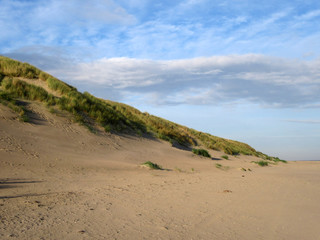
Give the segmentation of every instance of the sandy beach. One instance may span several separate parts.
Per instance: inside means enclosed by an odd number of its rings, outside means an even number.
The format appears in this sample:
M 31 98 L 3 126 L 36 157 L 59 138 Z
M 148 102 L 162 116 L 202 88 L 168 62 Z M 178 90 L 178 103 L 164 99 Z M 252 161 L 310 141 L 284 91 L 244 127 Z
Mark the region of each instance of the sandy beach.
M 28 107 L 33 114 L 30 123 L 19 122 L 16 114 L 4 106 L 0 106 L 0 239 L 220 239 L 268 239 L 313 240 L 320 239 L 319 221 L 320 217 L 320 162 L 311 162 L 305 161 L 282 163 L 261 167 L 253 163 L 257 158 L 250 156 L 229 156 L 228 160 L 222 159 L 223 152 L 210 151 L 213 159 L 196 156 L 192 152 L 172 147 L 169 143 L 155 139 L 113 134 L 100 132 L 95 134 L 62 116 L 58 116 L 47 111 L 44 106 L 32 102 Z M 147 161 L 151 161 L 161 165 L 164 170 L 151 170 L 140 165 Z

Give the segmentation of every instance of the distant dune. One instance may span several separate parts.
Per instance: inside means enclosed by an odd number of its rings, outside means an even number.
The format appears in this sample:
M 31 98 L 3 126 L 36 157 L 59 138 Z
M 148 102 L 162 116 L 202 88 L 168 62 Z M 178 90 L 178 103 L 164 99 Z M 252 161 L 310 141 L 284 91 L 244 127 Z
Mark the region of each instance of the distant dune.
M 320 231 L 318 224 L 320 217 L 320 163 L 315 161 L 286 162 L 259 152 L 246 144 L 213 136 L 143 113 L 126 105 L 96 98 L 89 94 L 78 93 L 76 89 L 29 65 L 4 58 L 0 60 L 0 96 L 0 239 L 280 239 L 319 239 Z M 192 148 L 206 150 L 210 157 L 193 154 Z M 161 170 L 153 170 L 142 163 L 149 162 L 157 164 Z

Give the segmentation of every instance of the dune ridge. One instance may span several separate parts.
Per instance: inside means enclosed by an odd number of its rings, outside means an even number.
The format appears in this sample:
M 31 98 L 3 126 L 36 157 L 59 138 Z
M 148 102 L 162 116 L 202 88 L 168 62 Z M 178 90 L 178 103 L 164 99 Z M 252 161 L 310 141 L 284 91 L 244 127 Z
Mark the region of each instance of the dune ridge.
M 87 92 L 81 93 L 75 88 L 44 72 L 26 63 L 22 63 L 5 57 L 0 57 L 0 99 L 3 104 L 10 102 L 14 109 L 19 112 L 23 120 L 28 120 L 27 115 L 19 104 L 15 104 L 15 99 L 24 100 L 39 101 L 45 103 L 52 112 L 59 110 L 67 111 L 73 115 L 74 120 L 86 126 L 92 132 L 98 131 L 95 126 L 100 126 L 107 132 L 120 133 L 118 132 L 140 135 L 145 134 L 168 141 L 173 145 L 183 147 L 199 147 L 203 146 L 209 149 L 219 150 L 232 155 L 236 155 L 240 154 L 257 156 L 268 161 L 280 161 L 280 159 L 275 157 L 271 157 L 256 150 L 247 144 L 236 141 L 214 136 L 210 134 L 197 131 L 146 113 L 142 113 L 138 110 L 128 105 L 107 100 L 99 99 Z

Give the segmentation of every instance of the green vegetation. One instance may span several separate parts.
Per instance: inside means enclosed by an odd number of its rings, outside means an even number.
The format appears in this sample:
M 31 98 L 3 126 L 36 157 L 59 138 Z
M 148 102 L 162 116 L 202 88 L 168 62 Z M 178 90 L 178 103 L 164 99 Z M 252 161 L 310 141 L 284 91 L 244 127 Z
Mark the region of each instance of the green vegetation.
M 274 161 L 272 162 L 276 163 L 280 162 L 287 163 L 287 161 L 279 159 L 278 157 L 272 157 L 262 153 L 261 152 L 257 152 L 258 155 L 257 156 L 267 161 Z
M 89 92 L 79 93 L 77 89 L 42 71 L 27 63 L 22 63 L 0 55 L 0 77 L 1 103 L 13 108 L 20 114 L 22 119 L 27 119 L 24 109 L 13 101 L 20 99 L 43 102 L 50 110 L 58 108 L 63 111 L 67 111 L 73 115 L 74 120 L 85 126 L 92 132 L 96 132 L 95 127 L 100 125 L 106 132 L 134 134 L 141 136 L 145 134 L 150 135 L 169 142 L 173 145 L 179 145 L 187 147 L 194 147 L 202 145 L 209 149 L 221 151 L 229 155 L 236 155 L 240 154 L 257 156 L 265 159 L 270 158 L 274 161 L 284 161 L 277 158 L 270 157 L 262 153 L 258 152 L 247 144 L 214 136 L 207 133 L 200 132 L 155 116 L 140 111 L 128 105 L 107 100 L 100 99 L 93 96 Z M 48 88 L 52 90 L 52 94 L 48 92 L 43 88 L 36 85 L 37 80 L 46 83 Z M 34 80 L 35 84 L 28 84 L 23 79 L 29 79 Z M 211 157 L 201 150 L 200 155 Z
M 220 157 L 227 160 L 230 158 L 226 155 L 224 155 L 222 156 Z
M 287 161 L 279 159 L 278 157 L 271 157 L 267 155 L 261 153 L 260 157 L 264 159 L 265 160 L 258 161 L 254 161 L 254 163 L 258 164 L 260 166 L 268 166 L 270 164 L 276 164 L 280 162 L 285 163 L 287 163 Z
M 192 145 L 196 145 L 196 139 L 188 133 L 188 128 L 182 126 L 166 120 L 149 114 L 147 113 L 143 113 L 136 109 L 128 105 L 111 101 L 105 100 L 105 102 L 109 104 L 116 111 L 121 113 L 125 117 L 129 120 L 137 123 L 137 128 L 143 133 L 150 133 L 154 135 L 154 136 L 158 138 L 169 142 L 173 145 L 174 141 L 181 145 L 186 146 Z
M 275 158 L 272 158 L 272 162 L 273 161 L 277 163 L 278 162 L 287 163 L 287 161 L 286 160 L 282 160 L 277 157 L 273 157 Z
M 247 144 L 236 141 L 226 139 L 217 137 L 206 133 L 199 132 L 195 130 L 191 129 L 189 129 L 190 133 L 202 142 L 206 147 L 210 149 L 223 151 L 225 153 L 231 155 L 236 155 L 240 154 L 247 155 L 251 155 L 258 156 L 258 154 L 255 149 L 254 149 L 248 145 Z
M 216 168 L 223 170 L 227 170 L 230 168 L 228 166 L 224 166 L 221 164 L 218 163 L 214 166 L 216 166 Z
M 264 167 L 262 166 L 267 166 L 270 164 L 266 161 L 260 160 L 262 161 L 254 161 L 254 163 L 259 164 L 257 165 Z
M 211 149 L 225 152 L 226 154 L 235 155 L 239 154 L 259 156 L 258 152 L 254 149 L 248 145 L 240 142 L 225 139 L 210 135 L 211 134 L 199 132 L 158 117 L 151 115 L 147 113 L 143 113 L 136 109 L 127 105 L 110 101 L 106 101 L 111 105 L 118 111 L 119 111 L 126 117 L 131 120 L 136 121 L 145 126 L 146 131 L 152 133 L 158 138 L 167 141 L 172 142 L 170 143 L 176 142 L 184 146 L 196 146 L 202 144 Z
M 50 104 L 55 104 L 55 98 L 45 90 L 43 88 L 33 85 L 31 85 L 23 81 L 6 77 L 2 79 L 1 84 L 3 91 L 10 95 L 11 96 L 16 98 L 20 98 L 30 100 L 36 100 L 44 102 L 48 102 Z
M 106 131 L 112 131 L 110 130 L 121 131 L 127 129 L 132 131 L 137 130 L 144 130 L 144 128 L 137 123 L 128 119 L 120 113 L 114 110 L 114 107 L 102 100 L 94 97 L 88 93 L 81 94 L 74 88 L 56 79 L 49 77 L 47 81 L 49 87 L 63 95 L 64 96 L 58 97 L 54 96 L 41 87 L 35 85 L 29 84 L 24 81 L 17 78 L 11 78 L 0 73 L 1 77 L 0 81 L 2 92 L 1 99 L 5 99 L 5 97 L 25 99 L 26 100 L 33 100 L 43 102 L 49 107 L 56 105 L 62 110 L 65 110 L 73 114 L 75 121 L 85 125 L 89 130 L 93 131 L 93 128 L 90 123 L 90 120 L 94 120 L 104 127 Z
M 0 56 L 0 74 L 10 77 L 21 77 L 31 79 L 39 78 L 38 77 L 41 71 L 27 63 L 22 63 L 18 61 L 16 61 L 6 57 Z
M 143 165 L 149 167 L 150 169 L 161 170 L 162 170 L 162 167 L 157 164 L 150 161 L 148 161 L 142 164 Z
M 61 94 L 67 94 L 71 92 L 72 91 L 76 90 L 76 89 L 55 78 L 51 77 L 48 77 L 46 80 L 48 87 L 53 90 L 57 91 Z
M 206 157 L 211 158 L 211 156 L 208 152 L 207 150 L 203 149 L 192 149 L 192 151 L 194 154 Z

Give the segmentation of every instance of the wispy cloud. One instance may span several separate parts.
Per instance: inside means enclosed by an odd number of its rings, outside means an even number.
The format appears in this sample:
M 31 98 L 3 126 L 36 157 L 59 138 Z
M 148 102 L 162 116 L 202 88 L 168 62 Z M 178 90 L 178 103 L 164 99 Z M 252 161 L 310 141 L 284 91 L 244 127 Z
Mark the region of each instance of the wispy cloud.
M 74 0 L 66 1 L 59 0 L 39 1 L 8 1 L 0 0 L 0 27 L 2 31 L 0 38 L 0 53 L 6 53 L 15 52 L 22 47 L 37 45 L 64 47 L 68 54 L 87 60 L 98 59 L 104 57 L 124 57 L 150 59 L 182 59 L 203 56 L 255 53 L 284 57 L 288 56 L 299 58 L 305 56 L 312 58 L 320 57 L 320 48 L 319 44 L 320 32 L 315 23 L 320 20 L 320 4 L 316 1 L 309 3 L 278 1 L 271 3 L 256 3 L 252 1 L 211 1 L 207 0 L 195 1 L 163 1 L 155 4 L 148 1 L 120 1 L 108 0 L 78 1 Z
M 320 17 L 320 9 L 315 9 L 317 10 L 313 10 L 299 16 L 296 18 L 300 21 L 305 20 L 315 19 L 314 18 Z
M 297 123 L 308 124 L 320 124 L 320 120 L 310 120 L 312 119 L 306 120 L 301 120 L 293 119 L 284 120 L 287 122 Z
M 14 50 L 22 46 L 39 45 L 52 45 L 69 46 L 77 45 L 78 47 L 85 46 L 92 46 L 92 42 L 104 37 L 110 28 L 134 24 L 136 20 L 134 16 L 126 12 L 126 10 L 111 0 L 98 0 L 88 1 L 82 0 L 78 1 L 74 0 L 65 1 L 59 0 L 51 0 L 47 1 L 0 1 L 1 5 L 0 16 L 0 26 L 2 30 L 2 34 L 0 38 L 0 45 L 3 49 L 5 44 L 7 49 Z

